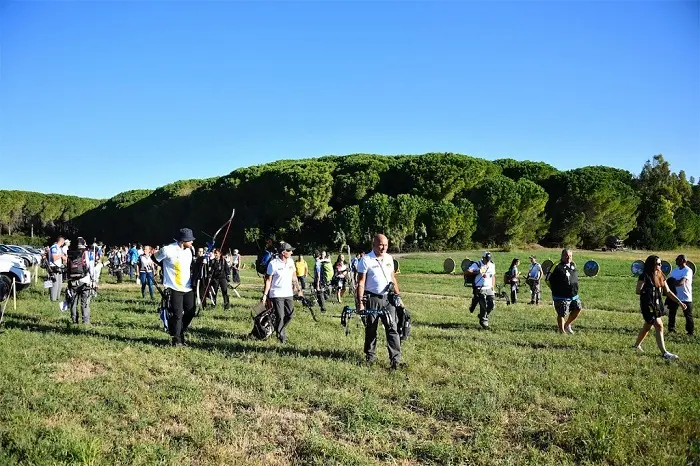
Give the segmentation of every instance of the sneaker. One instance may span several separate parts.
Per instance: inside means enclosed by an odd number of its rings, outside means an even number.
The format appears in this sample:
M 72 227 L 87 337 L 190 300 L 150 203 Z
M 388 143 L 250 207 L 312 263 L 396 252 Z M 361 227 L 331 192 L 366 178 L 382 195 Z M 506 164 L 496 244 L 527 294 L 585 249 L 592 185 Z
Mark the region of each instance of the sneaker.
M 376 364 L 376 358 L 374 357 L 366 357 L 365 361 L 365 365 L 370 366 L 372 366 Z
M 489 329 L 489 326 L 488 321 L 482 320 L 480 320 L 480 324 L 483 329 Z
M 673 360 L 678 359 L 678 356 L 667 351 L 663 354 L 664 359 Z
M 565 332 L 569 334 L 574 334 L 574 332 L 570 324 L 565 327 Z

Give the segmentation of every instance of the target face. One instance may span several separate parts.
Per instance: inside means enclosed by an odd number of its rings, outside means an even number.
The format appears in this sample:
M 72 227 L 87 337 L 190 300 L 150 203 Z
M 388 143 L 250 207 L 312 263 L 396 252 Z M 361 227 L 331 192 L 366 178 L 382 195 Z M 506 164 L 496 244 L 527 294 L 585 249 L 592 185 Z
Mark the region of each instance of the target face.
M 467 258 L 465 258 L 461 263 L 461 270 L 464 272 L 466 272 L 469 268 L 473 262 L 473 261 Z
M 692 270 L 693 274 L 694 276 L 696 272 L 696 267 L 694 263 L 693 262 L 688 260 L 686 263 L 688 267 Z
M 394 269 L 395 273 L 400 273 L 399 265 L 399 261 L 395 259 L 393 261 Z
M 553 263 L 551 260 L 546 260 L 541 264 L 543 272 L 546 275 L 554 264 Z
M 450 274 L 454 272 L 456 267 L 456 263 L 453 259 L 449 258 L 445 259 L 445 260 L 443 264 L 443 268 L 444 272 Z
M 642 260 L 638 260 L 633 262 L 631 266 L 631 270 L 632 274 L 636 276 L 640 276 L 643 274 L 644 268 L 644 263 Z
M 672 269 L 672 267 L 670 263 L 664 260 L 662 260 L 661 269 L 664 274 L 665 275 L 669 275 Z
M 584 265 L 584 274 L 588 277 L 592 277 L 596 276 L 599 272 L 599 264 L 592 260 L 588 260 Z

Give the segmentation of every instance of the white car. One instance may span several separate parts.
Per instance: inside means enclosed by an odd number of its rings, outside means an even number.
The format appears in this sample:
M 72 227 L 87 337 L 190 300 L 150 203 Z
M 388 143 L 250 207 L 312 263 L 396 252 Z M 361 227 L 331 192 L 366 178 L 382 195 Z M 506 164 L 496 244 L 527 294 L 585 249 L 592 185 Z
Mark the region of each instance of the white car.
M 31 283 L 31 274 L 24 261 L 16 256 L 4 254 L 5 255 L 0 255 L 0 279 L 3 280 L 9 284 L 11 284 L 13 278 L 15 279 L 16 285 L 18 291 L 30 285 Z

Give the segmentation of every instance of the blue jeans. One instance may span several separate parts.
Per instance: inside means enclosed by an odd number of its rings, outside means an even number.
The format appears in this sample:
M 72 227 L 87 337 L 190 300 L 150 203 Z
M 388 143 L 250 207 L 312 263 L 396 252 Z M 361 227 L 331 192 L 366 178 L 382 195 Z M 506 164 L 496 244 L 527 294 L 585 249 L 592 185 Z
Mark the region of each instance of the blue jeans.
M 141 283 L 141 287 L 142 297 L 145 297 L 145 288 L 147 284 L 149 291 L 151 299 L 155 298 L 154 297 L 152 285 L 154 281 L 154 277 L 153 272 L 149 272 L 141 271 L 139 274 L 139 278 Z

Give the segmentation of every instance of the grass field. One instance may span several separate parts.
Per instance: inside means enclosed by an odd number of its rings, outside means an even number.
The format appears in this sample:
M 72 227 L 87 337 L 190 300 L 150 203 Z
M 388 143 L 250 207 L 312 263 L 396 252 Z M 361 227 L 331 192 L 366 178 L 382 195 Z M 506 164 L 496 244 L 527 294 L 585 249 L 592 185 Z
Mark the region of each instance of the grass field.
M 681 358 L 670 363 L 659 356 L 651 334 L 645 343 L 645 354 L 637 354 L 631 349 L 642 322 L 629 265 L 643 254 L 576 252 L 573 259 L 581 266 L 588 259 L 596 259 L 602 267 L 598 277 L 581 279 L 581 294 L 585 309 L 570 335 L 555 334 L 555 313 L 551 305 L 533 306 L 498 301 L 487 332 L 479 329 L 476 314 L 470 314 L 461 276 L 440 274 L 444 258 L 478 258 L 479 252 L 401 255 L 401 291 L 413 318 L 413 333 L 402 349 L 409 368 L 391 374 L 382 334 L 378 346 L 379 366 L 363 367 L 363 329 L 356 318 L 347 338 L 338 320 L 341 305 L 335 304 L 316 322 L 299 306 L 288 330 L 289 343 L 282 347 L 276 340 L 258 341 L 246 338 L 251 328 L 250 309 L 259 297 L 261 280 L 249 269 L 243 272 L 242 299 L 233 299 L 233 310 L 205 310 L 192 324 L 187 348 L 172 348 L 152 305 L 133 284 L 116 285 L 104 270 L 100 295 L 92 304 L 92 327 L 74 326 L 39 286 L 20 293 L 15 312 L 10 304 L 0 336 L 0 464 L 178 465 L 187 464 L 553 464 L 679 465 L 700 464 L 700 348 L 697 338 L 684 335 L 682 314 L 677 325 L 680 333 L 667 335 L 667 347 Z M 495 253 L 499 277 L 515 255 L 521 258 L 527 271 L 527 252 Z M 557 258 L 559 251 L 537 250 L 540 260 Z M 700 253 L 688 256 L 700 264 Z

